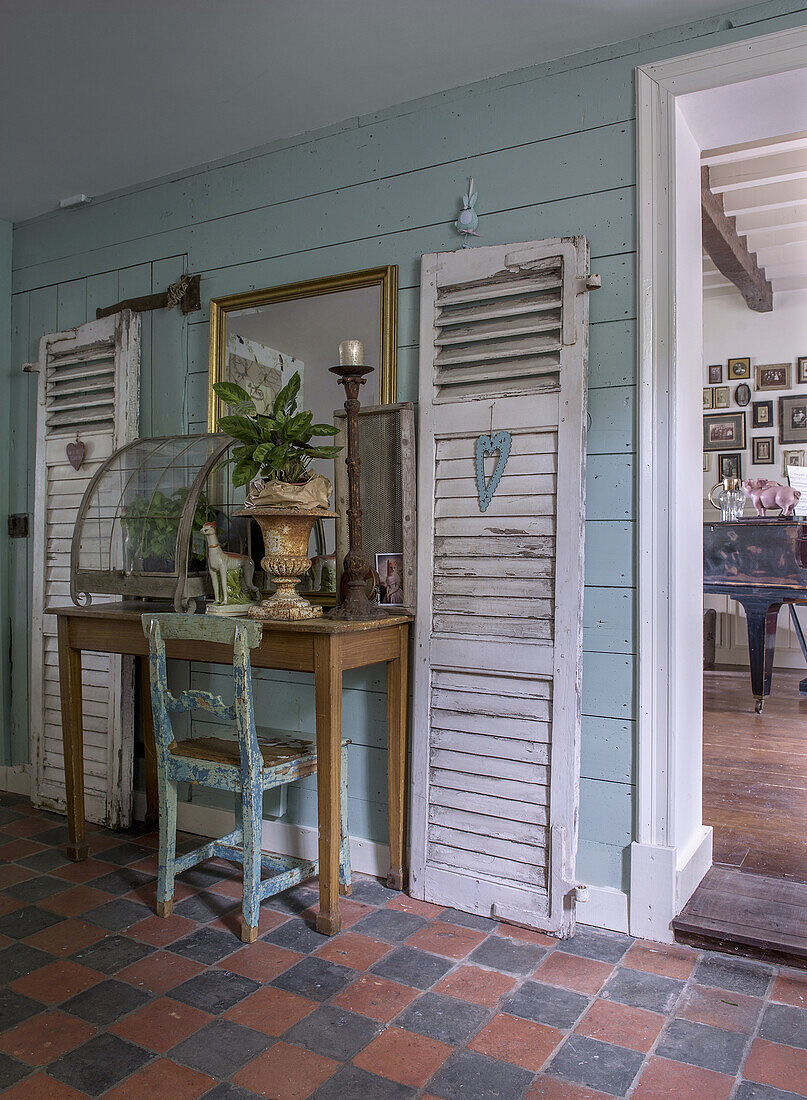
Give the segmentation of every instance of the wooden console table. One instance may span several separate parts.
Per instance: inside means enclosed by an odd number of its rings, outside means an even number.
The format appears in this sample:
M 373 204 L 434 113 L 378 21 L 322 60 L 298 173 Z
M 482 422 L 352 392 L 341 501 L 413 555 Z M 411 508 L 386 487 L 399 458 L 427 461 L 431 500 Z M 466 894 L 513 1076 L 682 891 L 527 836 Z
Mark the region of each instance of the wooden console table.
M 412 616 L 399 612 L 374 622 L 346 622 L 318 619 L 295 623 L 265 623 L 260 647 L 252 651 L 252 667 L 314 673 L 318 760 L 319 874 L 320 907 L 316 930 L 331 936 L 340 930 L 338 870 L 340 839 L 340 805 L 342 714 L 342 672 L 383 662 L 387 667 L 388 767 L 390 868 L 387 881 L 391 889 L 403 889 L 408 682 L 408 636 Z M 141 625 L 142 612 L 166 610 L 153 605 L 128 603 L 52 609 L 58 620 L 59 662 L 69 841 L 67 851 L 71 860 L 87 859 L 88 845 L 85 839 L 82 704 L 82 650 L 139 656 L 142 680 L 148 681 L 148 644 Z M 208 643 L 168 641 L 168 658 L 231 665 L 232 650 Z M 150 698 L 147 693 L 144 709 L 148 798 L 155 807 L 156 777 Z

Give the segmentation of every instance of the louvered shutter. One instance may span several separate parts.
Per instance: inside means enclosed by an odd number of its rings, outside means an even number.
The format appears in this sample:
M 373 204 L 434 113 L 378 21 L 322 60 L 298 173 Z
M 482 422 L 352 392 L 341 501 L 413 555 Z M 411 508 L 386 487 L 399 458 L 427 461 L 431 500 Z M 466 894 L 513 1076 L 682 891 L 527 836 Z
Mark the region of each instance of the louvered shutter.
M 426 255 L 422 262 L 418 535 L 419 592 L 414 674 L 412 887 L 415 897 L 568 935 L 574 927 L 574 860 L 577 828 L 581 694 L 586 366 L 588 326 L 588 245 L 583 237 Z M 476 440 L 497 432 L 510 433 L 511 445 L 504 471 L 486 510 L 481 508 L 476 477 Z M 485 486 L 492 475 L 496 455 L 484 460 Z
M 139 404 L 140 316 L 126 311 L 64 332 L 46 335 L 40 340 L 38 387 L 31 678 L 31 728 L 32 800 L 36 805 L 63 811 L 65 807 L 65 784 L 55 615 L 44 614 L 46 609 L 70 604 L 70 551 L 74 525 L 83 494 L 94 473 L 114 449 L 137 437 Z M 133 666 L 131 658 L 83 653 L 83 705 L 85 802 L 87 819 L 114 827 L 126 827 L 131 821 Z M 66 447 L 78 438 L 85 448 L 85 457 L 78 471 L 68 461 Z

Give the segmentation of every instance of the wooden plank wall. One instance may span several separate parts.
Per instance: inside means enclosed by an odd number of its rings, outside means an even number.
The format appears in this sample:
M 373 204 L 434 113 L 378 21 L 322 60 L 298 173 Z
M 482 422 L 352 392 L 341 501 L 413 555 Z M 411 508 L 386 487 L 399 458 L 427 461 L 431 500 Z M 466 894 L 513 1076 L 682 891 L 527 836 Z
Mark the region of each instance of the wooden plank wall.
M 389 263 L 400 265 L 398 400 L 415 399 L 420 254 L 458 247 L 452 224 L 470 174 L 478 187 L 483 244 L 583 233 L 591 242 L 592 266 L 604 285 L 591 299 L 590 406 L 581 819 L 578 871 L 581 881 L 626 888 L 626 851 L 631 838 L 635 715 L 634 549 L 636 345 L 634 67 L 643 63 L 807 23 L 805 0 L 778 1 L 524 70 L 345 122 L 337 126 L 97 199 L 88 207 L 46 215 L 15 227 L 10 509 L 30 510 L 34 380 L 15 369 L 35 354 L 40 334 L 86 320 L 99 304 L 163 289 L 186 266 L 202 276 L 202 298 Z M 205 430 L 209 317 L 206 309 L 185 321 L 174 312 L 144 316 L 142 434 Z M 351 676 L 345 694 L 346 734 L 357 742 L 351 761 L 351 829 L 358 835 L 385 840 L 382 721 L 384 684 L 375 670 Z M 9 589 L 14 599 L 12 760 L 27 759 L 27 634 L 30 569 L 25 542 L 14 542 L 8 562 Z M 298 729 L 313 729 L 311 691 L 303 679 L 273 675 L 260 690 L 282 701 Z M 301 788 L 291 805 L 300 822 L 313 823 L 312 793 Z M 197 667 L 192 678 L 201 684 L 206 672 Z
M 10 410 L 9 393 L 11 381 L 11 314 L 12 246 L 13 228 L 10 222 L 0 220 L 0 468 L 8 469 L 10 444 L 9 440 Z M 0 731 L 8 731 L 10 723 L 10 670 L 8 661 L 4 659 L 0 664 Z M 8 505 L 9 488 L 8 477 L 0 478 L 0 563 L 7 560 L 9 542 L 5 517 L 9 510 Z M 0 654 L 8 654 L 10 621 L 8 589 L 0 583 Z M 10 764 L 11 743 L 7 734 L 0 737 L 0 764 Z

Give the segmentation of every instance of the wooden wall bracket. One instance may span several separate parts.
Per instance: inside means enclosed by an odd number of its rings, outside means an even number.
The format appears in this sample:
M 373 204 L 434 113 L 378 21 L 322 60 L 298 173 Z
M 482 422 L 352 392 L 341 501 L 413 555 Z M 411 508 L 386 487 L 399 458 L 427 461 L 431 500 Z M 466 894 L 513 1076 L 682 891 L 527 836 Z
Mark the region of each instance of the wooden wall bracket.
M 163 292 L 124 300 L 108 307 L 99 307 L 96 311 L 96 320 L 127 309 L 136 312 L 145 312 L 179 305 L 183 316 L 201 309 L 200 286 L 201 275 L 185 275 Z

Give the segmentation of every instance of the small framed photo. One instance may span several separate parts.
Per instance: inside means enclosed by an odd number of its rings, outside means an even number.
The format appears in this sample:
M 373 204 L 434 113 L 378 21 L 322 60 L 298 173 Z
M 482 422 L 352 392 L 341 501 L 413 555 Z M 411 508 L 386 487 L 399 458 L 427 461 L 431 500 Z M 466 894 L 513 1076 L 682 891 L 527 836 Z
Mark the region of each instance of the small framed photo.
M 713 408 L 713 389 L 709 387 L 705 387 L 703 390 L 703 410 L 709 410 Z
M 752 407 L 752 428 L 760 428 L 771 427 L 773 424 L 773 400 L 753 402 Z
M 727 478 L 735 478 L 740 479 L 742 476 L 742 453 L 734 453 L 722 454 L 718 454 L 718 476 L 720 480 Z
M 705 451 L 703 454 L 703 473 L 709 472 L 711 466 L 711 455 Z
M 750 360 L 750 356 L 743 358 L 728 359 L 728 365 L 727 372 L 729 380 L 742 380 L 751 378 Z
M 800 356 L 797 360 L 797 378 L 798 384 L 807 384 L 807 356 Z
M 787 475 L 788 466 L 805 466 L 805 450 L 782 450 L 783 464 L 783 474 Z
M 807 394 L 800 395 L 784 396 L 779 398 L 779 436 L 781 444 L 807 443 Z
M 703 451 L 719 451 L 728 446 L 740 450 L 745 449 L 746 445 L 745 412 L 731 412 L 733 413 L 711 414 L 703 417 Z
M 756 437 L 752 439 L 752 462 L 756 465 L 763 465 L 774 464 L 774 437 Z
M 777 364 L 757 365 L 756 369 L 757 383 L 756 390 L 765 391 L 787 389 L 791 388 L 790 380 L 791 374 L 791 363 L 779 363 Z
M 708 377 L 709 385 L 716 385 L 722 383 L 722 373 L 723 369 L 722 364 L 708 365 Z
M 745 407 L 750 403 L 751 397 L 751 389 L 747 383 L 741 383 L 735 388 L 734 397 L 736 404 L 741 407 Z
M 714 387 L 713 394 L 713 407 L 717 409 L 730 407 L 730 391 L 728 386 Z
M 377 553 L 376 558 L 376 568 L 379 578 L 379 596 L 378 601 L 380 606 L 403 606 L 403 553 Z

